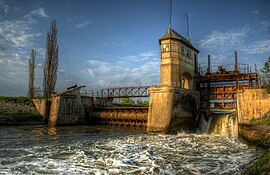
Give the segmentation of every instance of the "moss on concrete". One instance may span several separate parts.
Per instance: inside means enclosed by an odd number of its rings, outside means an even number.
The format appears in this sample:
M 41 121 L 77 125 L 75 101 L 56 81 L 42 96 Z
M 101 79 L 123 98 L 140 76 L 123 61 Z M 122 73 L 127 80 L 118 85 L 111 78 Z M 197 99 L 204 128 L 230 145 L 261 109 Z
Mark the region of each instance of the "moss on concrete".
M 269 148 L 270 146 L 270 126 L 262 125 L 244 124 L 240 124 L 239 127 L 239 134 L 245 138 L 248 141 L 260 147 L 267 148 Z

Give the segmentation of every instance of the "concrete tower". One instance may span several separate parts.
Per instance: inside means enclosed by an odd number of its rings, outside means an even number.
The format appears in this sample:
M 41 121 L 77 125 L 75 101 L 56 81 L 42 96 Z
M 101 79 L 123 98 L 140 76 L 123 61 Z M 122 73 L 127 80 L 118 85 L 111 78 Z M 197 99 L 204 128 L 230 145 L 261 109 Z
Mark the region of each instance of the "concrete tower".
M 180 77 L 179 69 L 180 64 L 179 55 L 180 57 L 179 50 L 179 40 L 175 33 L 171 28 L 171 26 L 170 25 L 167 32 L 159 41 L 160 46 L 161 50 L 160 71 L 160 84 L 161 86 L 180 87 Z
M 197 56 L 199 52 L 195 47 L 193 47 L 189 40 L 188 40 L 176 32 L 169 25 L 169 27 L 166 33 L 159 41 L 160 46 L 161 50 L 160 73 L 160 86 L 180 87 L 192 90 L 193 88 L 193 81 L 194 77 L 197 73 L 198 58 Z
M 160 71 L 160 87 L 149 88 L 150 97 L 150 101 L 148 114 L 147 129 L 148 132 L 165 132 L 171 130 L 179 131 L 181 130 L 189 132 L 196 128 L 195 121 L 198 101 L 197 94 L 193 91 L 189 91 L 194 89 L 194 77 L 197 73 L 197 55 L 199 51 L 191 45 L 189 41 L 175 31 L 173 31 L 170 25 L 166 33 L 159 41 L 161 50 Z

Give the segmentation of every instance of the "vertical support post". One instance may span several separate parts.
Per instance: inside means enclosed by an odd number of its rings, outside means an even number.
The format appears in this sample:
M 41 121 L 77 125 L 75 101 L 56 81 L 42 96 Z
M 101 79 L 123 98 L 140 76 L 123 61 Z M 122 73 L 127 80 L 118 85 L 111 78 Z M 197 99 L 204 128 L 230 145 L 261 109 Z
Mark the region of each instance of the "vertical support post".
M 239 80 L 238 73 L 239 75 L 238 66 L 238 55 L 236 50 L 235 53 L 235 63 L 234 67 L 235 79 L 235 90 L 237 93 L 239 86 Z M 237 98 L 235 94 L 233 94 L 233 98 L 236 102 L 237 100 Z M 235 101 L 235 107 L 237 110 L 237 104 Z
M 237 73 L 238 73 L 238 58 L 237 51 L 235 51 L 235 59 L 234 72 Z
M 210 82 L 207 82 L 207 110 L 211 109 L 210 108 Z M 208 57 L 208 62 L 207 75 L 208 75 L 212 74 L 210 73 L 211 71 L 210 72 L 211 66 L 211 59 L 209 54 Z
M 207 74 L 209 75 L 211 71 L 210 72 L 211 64 L 211 59 L 209 54 L 208 57 L 208 63 Z
M 194 66 L 195 74 L 196 76 L 198 73 L 198 67 L 197 56 L 198 55 L 194 54 L 194 62 L 195 68 Z

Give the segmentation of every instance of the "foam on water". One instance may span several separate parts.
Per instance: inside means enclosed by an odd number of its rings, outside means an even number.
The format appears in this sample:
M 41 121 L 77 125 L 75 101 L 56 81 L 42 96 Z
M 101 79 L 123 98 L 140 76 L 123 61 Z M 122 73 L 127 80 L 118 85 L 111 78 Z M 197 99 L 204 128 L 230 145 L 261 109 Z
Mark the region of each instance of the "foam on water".
M 57 137 L 51 136 L 45 132 L 33 134 L 34 127 L 26 129 L 22 127 L 11 128 L 11 127 L 0 128 L 0 133 L 10 134 L 8 135 L 1 134 L 0 139 L 0 174 L 105 174 L 190 174 L 241 174 L 248 166 L 259 154 L 245 145 L 237 141 L 215 136 L 205 135 L 189 135 L 181 133 L 176 135 L 154 134 L 147 134 L 143 132 L 136 132 L 121 128 L 108 132 L 108 127 L 85 126 L 83 127 L 68 127 L 58 129 Z

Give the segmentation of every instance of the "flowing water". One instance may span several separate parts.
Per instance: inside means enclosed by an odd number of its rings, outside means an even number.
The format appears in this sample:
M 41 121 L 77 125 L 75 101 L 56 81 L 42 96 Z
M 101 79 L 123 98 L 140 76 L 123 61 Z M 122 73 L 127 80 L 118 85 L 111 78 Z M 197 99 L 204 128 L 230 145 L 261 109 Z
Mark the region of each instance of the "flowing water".
M 80 126 L 60 127 L 49 129 L 45 126 L 0 126 L 0 174 L 182 174 L 186 175 L 193 174 L 231 174 L 240 174 L 258 157 L 259 153 L 236 140 L 232 140 L 218 136 L 189 134 L 179 133 L 175 135 L 161 134 L 146 134 L 143 128 L 136 128 L 109 126 Z

